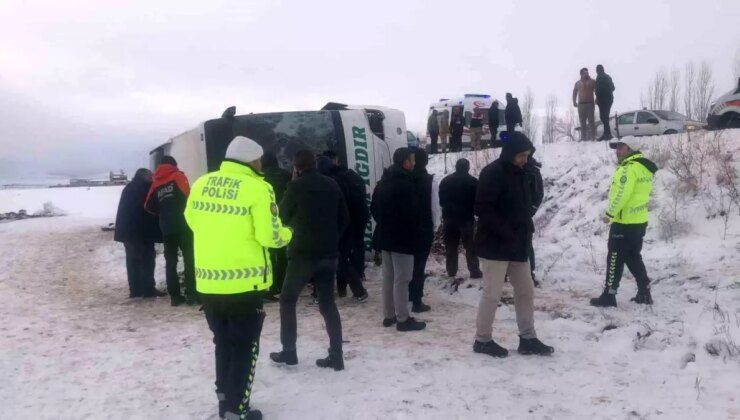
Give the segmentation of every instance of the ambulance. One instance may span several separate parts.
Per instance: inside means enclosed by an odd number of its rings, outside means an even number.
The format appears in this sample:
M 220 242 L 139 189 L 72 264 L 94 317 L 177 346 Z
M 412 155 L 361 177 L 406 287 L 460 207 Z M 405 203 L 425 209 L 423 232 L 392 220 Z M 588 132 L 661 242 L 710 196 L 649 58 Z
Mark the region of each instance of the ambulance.
M 463 147 L 469 147 L 470 140 L 469 131 L 470 120 L 473 114 L 478 113 L 482 115 L 484 124 L 483 129 L 483 142 L 490 142 L 491 133 L 488 120 L 488 111 L 492 104 L 496 99 L 486 94 L 466 94 L 462 97 L 449 99 L 444 97 L 438 101 L 431 103 L 427 114 L 427 118 L 435 109 L 440 115 L 443 111 L 447 110 L 450 116 L 456 111 L 461 110 L 465 118 L 466 125 L 463 134 Z M 504 110 L 506 105 L 505 101 L 498 100 L 499 104 L 499 124 L 498 133 L 505 131 L 505 123 Z M 428 132 L 425 141 L 428 146 L 430 139 Z M 497 134 L 497 139 L 500 139 Z

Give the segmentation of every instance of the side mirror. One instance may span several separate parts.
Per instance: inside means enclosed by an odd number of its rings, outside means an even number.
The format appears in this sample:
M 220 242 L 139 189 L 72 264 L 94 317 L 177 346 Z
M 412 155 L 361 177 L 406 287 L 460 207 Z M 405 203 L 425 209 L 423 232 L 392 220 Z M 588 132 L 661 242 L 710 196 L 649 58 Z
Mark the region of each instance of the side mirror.
M 650 118 L 646 121 L 648 121 L 648 123 L 654 124 L 654 125 L 659 123 L 659 120 L 656 118 Z

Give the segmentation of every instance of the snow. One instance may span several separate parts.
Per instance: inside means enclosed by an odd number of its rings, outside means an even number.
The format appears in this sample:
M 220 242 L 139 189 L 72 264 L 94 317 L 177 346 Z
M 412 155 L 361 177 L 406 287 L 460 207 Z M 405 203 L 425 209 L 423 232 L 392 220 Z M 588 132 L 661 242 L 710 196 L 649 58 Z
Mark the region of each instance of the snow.
M 434 310 L 417 317 L 429 322 L 427 331 L 403 334 L 381 326 L 379 268 L 368 268 L 370 301 L 361 305 L 339 298 L 345 339 L 346 370 L 338 373 L 317 369 L 313 360 L 324 356 L 328 342 L 318 310 L 305 296 L 299 304 L 299 366 L 275 367 L 266 354 L 280 349 L 278 305 L 268 304 L 252 402 L 271 419 L 428 419 L 695 418 L 740 418 L 740 348 L 740 262 L 740 219 L 737 208 L 731 211 L 726 228 L 717 211 L 719 191 L 715 175 L 704 177 L 696 195 L 686 194 L 677 207 L 682 229 L 671 240 L 661 239 L 658 215 L 671 206 L 672 170 L 658 171 L 644 256 L 653 284 L 654 306 L 644 308 L 629 302 L 636 286 L 627 273 L 618 296 L 619 309 L 600 310 L 588 306 L 588 299 L 599 293 L 603 282 L 607 227 L 600 220 L 615 159 L 604 143 L 563 143 L 539 147 L 546 185 L 546 201 L 538 215 L 535 245 L 542 288 L 536 290 L 536 328 L 541 339 L 557 349 L 551 358 L 516 356 L 517 336 L 513 307 L 502 305 L 494 325 L 494 339 L 514 352 L 507 359 L 494 359 L 471 352 L 480 282 L 467 279 L 455 294 L 448 289 L 442 256 L 431 257 L 426 300 Z M 25 208 L 32 213 L 50 201 L 70 216 L 0 223 L 0 331 L 0 408 L 0 418 L 80 419 L 85 418 L 138 419 L 172 418 L 189 419 L 216 419 L 211 335 L 201 312 L 193 307 L 170 308 L 167 300 L 128 300 L 123 249 L 99 226 L 114 219 L 120 187 L 97 188 L 18 190 L 0 190 L 0 213 Z M 740 153 L 740 130 L 723 134 L 736 170 Z M 495 150 L 468 155 L 476 173 L 496 156 Z M 649 154 L 680 140 L 678 136 L 655 137 Z M 439 154 L 430 160 L 430 170 L 443 177 L 445 159 Z M 157 279 L 163 289 L 163 258 L 158 256 Z M 450 172 L 457 156 L 447 155 Z

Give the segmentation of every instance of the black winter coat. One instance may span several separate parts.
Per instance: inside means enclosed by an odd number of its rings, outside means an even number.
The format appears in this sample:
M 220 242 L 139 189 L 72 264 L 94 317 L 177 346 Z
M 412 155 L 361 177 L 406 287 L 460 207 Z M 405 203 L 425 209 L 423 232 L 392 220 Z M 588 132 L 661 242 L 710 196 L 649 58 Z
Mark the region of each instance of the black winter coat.
M 320 174 L 315 168 L 303 172 L 299 177 L 288 184 L 285 194 L 279 206 L 281 218 L 284 224 L 293 229 L 293 237 L 288 247 L 288 258 L 306 258 L 313 259 L 336 258 L 338 255 L 339 239 L 348 225 L 348 211 L 341 190 L 333 179 Z
M 134 178 L 129 184 L 124 187 L 120 199 L 116 218 L 114 240 L 118 242 L 162 242 L 162 234 L 159 225 L 158 217 L 146 211 L 144 205 L 151 183 L 139 178 Z
M 525 171 L 527 175 L 527 180 L 531 193 L 532 201 L 532 205 L 530 213 L 532 217 L 536 214 L 544 198 L 544 186 L 542 176 L 540 170 L 542 164 L 530 155 L 528 162 L 525 166 Z
M 507 102 L 505 110 L 505 120 L 507 124 L 513 125 L 522 124 L 522 114 L 518 102 L 518 98 L 512 98 L 512 100 Z
M 429 174 L 425 168 L 413 172 L 415 180 L 419 206 L 419 228 L 420 234 L 419 239 L 420 253 L 428 253 L 431 248 L 434 237 L 434 223 L 432 211 L 432 193 L 433 175 Z
M 263 167 L 264 180 L 271 185 L 275 194 L 276 203 L 280 203 L 287 188 L 288 183 L 291 182 L 292 174 L 289 172 L 276 166 L 272 167 Z
M 468 222 L 474 220 L 474 209 L 478 180 L 467 172 L 456 172 L 442 179 L 439 188 L 439 197 L 443 220 L 453 222 Z
M 159 216 L 159 221 L 160 227 L 164 236 L 176 234 L 189 231 L 190 229 L 185 220 L 184 213 L 189 193 L 189 184 L 185 175 L 175 166 L 168 164 L 161 164 L 156 169 L 153 176 L 153 182 L 150 188 L 145 204 L 145 209 L 151 213 Z
M 374 190 L 371 205 L 371 213 L 377 224 L 374 233 L 374 248 L 378 250 L 413 255 L 421 252 L 420 232 L 418 195 L 416 189 L 416 184 L 412 173 L 394 165 L 386 171 Z
M 615 89 L 612 79 L 609 75 L 605 73 L 597 74 L 596 81 L 596 86 L 595 90 L 596 96 L 596 103 L 599 105 L 612 105 L 614 99 L 613 92 Z
M 489 108 L 488 112 L 489 128 L 490 128 L 492 132 L 494 129 L 498 129 L 500 122 L 500 115 L 499 108 L 494 108 L 493 106 Z
M 370 219 L 370 215 L 367 203 L 367 193 L 365 181 L 354 171 L 338 166 L 334 166 L 328 171 L 328 176 L 335 180 L 343 194 L 347 207 L 349 215 L 349 226 L 347 230 L 347 234 L 364 234 L 366 228 Z
M 452 137 L 459 137 L 463 135 L 465 123 L 465 117 L 459 114 L 452 117 L 450 123 L 449 130 L 450 128 L 450 133 Z
M 475 213 L 478 217 L 478 226 L 475 237 L 477 253 L 480 257 L 491 260 L 524 262 L 528 260 L 528 244 L 534 229 L 532 218 L 533 199 L 526 170 L 515 166 L 511 162 L 516 154 L 532 148 L 531 142 L 516 137 L 504 143 L 501 156 L 482 170 L 480 174 L 475 206 Z

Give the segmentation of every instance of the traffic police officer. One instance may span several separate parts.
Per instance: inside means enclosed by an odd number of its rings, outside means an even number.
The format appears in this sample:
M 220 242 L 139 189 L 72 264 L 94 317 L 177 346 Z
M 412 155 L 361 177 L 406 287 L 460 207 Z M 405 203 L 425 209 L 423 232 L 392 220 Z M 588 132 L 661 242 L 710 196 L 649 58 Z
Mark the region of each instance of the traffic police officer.
M 608 242 L 607 269 L 605 290 L 600 297 L 591 299 L 591 305 L 602 307 L 616 307 L 616 296 L 625 263 L 636 279 L 638 290 L 636 297 L 630 300 L 640 304 L 653 304 L 650 289 L 650 282 L 641 255 L 641 251 L 648 220 L 648 201 L 652 189 L 653 175 L 658 169 L 655 163 L 645 158 L 640 151 L 640 140 L 632 135 L 610 142 L 610 147 L 615 150 L 619 163 L 613 177 L 609 195 L 609 205 L 603 220 L 611 224 Z
M 281 224 L 272 187 L 262 179 L 260 159 L 263 154 L 263 148 L 250 138 L 235 137 L 228 147 L 225 160 L 218 171 L 207 174 L 198 179 L 192 187 L 185 214 L 187 222 L 194 233 L 196 288 L 200 294 L 208 324 L 214 335 L 216 367 L 216 391 L 219 401 L 219 416 L 228 419 L 261 419 L 260 411 L 250 409 L 250 399 L 264 315 L 262 308 L 263 297 L 272 284 L 272 270 L 268 249 L 283 247 L 292 239 L 292 231 Z

